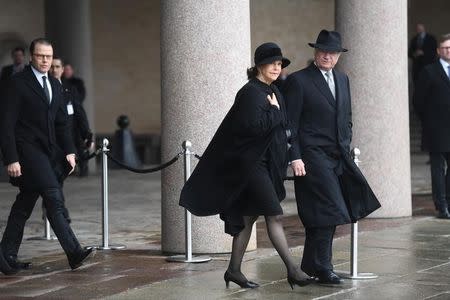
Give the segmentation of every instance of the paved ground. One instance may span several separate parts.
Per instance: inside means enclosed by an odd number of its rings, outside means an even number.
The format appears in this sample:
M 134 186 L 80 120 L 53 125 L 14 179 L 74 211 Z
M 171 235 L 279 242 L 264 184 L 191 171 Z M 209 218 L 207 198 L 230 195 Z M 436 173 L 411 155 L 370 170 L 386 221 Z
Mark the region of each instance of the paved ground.
M 167 263 L 160 250 L 160 175 L 138 175 L 123 171 L 112 171 L 110 179 L 110 242 L 127 244 L 127 250 L 115 251 L 97 251 L 97 255 L 88 264 L 77 271 L 70 271 L 58 243 L 54 241 L 34 241 L 24 240 L 20 253 L 21 259 L 33 259 L 34 269 L 10 277 L 0 276 L 0 299 L 177 299 L 450 299 L 450 222 L 435 219 L 429 192 L 429 174 L 426 156 L 415 156 L 412 161 L 413 187 L 414 191 L 413 204 L 414 217 L 395 219 L 365 219 L 360 224 L 360 249 L 359 270 L 365 272 L 374 272 L 379 275 L 379 279 L 364 281 L 346 280 L 342 287 L 331 287 L 315 285 L 291 290 L 286 281 L 284 267 L 267 238 L 262 220 L 257 224 L 258 240 L 258 250 L 246 254 L 243 268 L 248 277 L 262 284 L 258 290 L 244 290 L 235 285 L 225 288 L 223 275 L 229 255 L 215 255 L 210 263 L 193 264 Z M 84 245 L 97 245 L 101 243 L 101 220 L 100 177 L 96 175 L 85 178 L 69 178 L 65 189 L 75 231 Z M 288 182 L 288 197 L 283 203 L 285 214 L 284 225 L 293 252 L 300 262 L 304 234 L 295 211 L 292 188 Z M 337 270 L 349 270 L 349 226 L 340 226 L 334 245 L 334 263 Z M 3 231 L 15 191 L 5 183 L 0 183 L 0 232 Z M 42 235 L 41 210 L 37 207 L 26 228 L 25 238 Z

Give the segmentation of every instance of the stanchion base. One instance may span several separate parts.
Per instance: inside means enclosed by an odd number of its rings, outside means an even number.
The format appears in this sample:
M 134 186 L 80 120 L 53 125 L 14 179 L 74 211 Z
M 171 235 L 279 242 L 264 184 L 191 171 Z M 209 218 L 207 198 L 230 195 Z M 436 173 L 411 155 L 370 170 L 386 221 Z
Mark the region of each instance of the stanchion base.
M 40 236 L 38 237 L 31 237 L 26 239 L 29 240 L 40 240 L 38 241 L 42 240 L 53 241 L 59 240 L 56 238 L 58 237 L 52 236 L 49 238 L 48 238 L 44 236 Z
M 358 273 L 355 275 L 352 274 L 347 272 L 338 272 L 337 274 L 341 277 L 346 279 L 363 280 L 375 279 L 379 276 L 373 273 Z
M 116 245 L 108 245 L 107 247 L 101 246 L 95 246 L 94 248 L 98 250 L 121 250 L 126 249 L 126 246 L 124 245 L 118 244 L 114 244 Z
M 176 256 L 171 256 L 166 258 L 166 261 L 171 262 L 176 262 L 195 263 L 201 263 L 210 261 L 213 258 L 206 256 L 196 256 L 198 257 L 193 256 L 189 261 L 186 256 L 187 255 L 174 255 Z

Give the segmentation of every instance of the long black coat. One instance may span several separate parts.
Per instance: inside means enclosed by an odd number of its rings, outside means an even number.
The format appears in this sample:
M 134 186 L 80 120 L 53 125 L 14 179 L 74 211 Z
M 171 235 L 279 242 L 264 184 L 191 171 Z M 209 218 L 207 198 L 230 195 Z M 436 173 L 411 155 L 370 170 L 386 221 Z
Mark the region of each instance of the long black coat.
M 20 162 L 23 175 L 17 178 L 11 178 L 11 183 L 25 189 L 38 191 L 52 187 L 59 187 L 59 178 L 67 169 L 66 155 L 75 151 L 67 121 L 68 117 L 62 94 L 62 90 L 58 81 L 52 77 L 48 77 L 52 88 L 52 100 L 50 106 L 46 98 L 42 87 L 37 80 L 29 65 L 24 71 L 12 77 L 7 94 L 2 105 L 2 114 L 0 130 L 0 143 L 3 154 L 3 159 L 5 166 L 14 162 Z
M 416 84 L 413 100 L 415 109 L 421 119 L 423 132 L 422 137 L 422 149 L 431 152 L 450 152 L 450 81 L 440 61 L 438 61 L 425 67 L 421 73 Z
M 333 96 L 321 72 L 315 65 L 310 66 L 289 76 L 283 87 L 289 119 L 292 130 L 292 146 L 289 153 L 289 160 L 302 159 L 305 164 L 306 176 L 296 177 L 295 186 L 299 215 L 305 227 L 319 227 L 337 225 L 351 222 L 366 216 L 381 206 L 349 153 L 352 134 L 351 111 L 351 102 L 348 76 L 333 69 L 336 92 L 336 101 Z
M 269 172 L 280 202 L 285 196 L 283 181 L 287 164 L 287 145 L 285 108 L 282 96 L 275 85 L 268 86 L 255 78 L 246 83 L 237 94 L 233 105 L 221 124 L 189 179 L 182 189 L 180 200 L 180 205 L 185 207 L 192 213 L 199 216 L 205 216 L 218 214 L 233 215 L 239 215 L 239 212 L 230 211 L 236 201 L 246 201 L 239 197 L 257 161 L 261 160 L 263 156 L 269 153 Z M 269 104 L 266 96 L 275 92 L 277 96 L 281 110 Z

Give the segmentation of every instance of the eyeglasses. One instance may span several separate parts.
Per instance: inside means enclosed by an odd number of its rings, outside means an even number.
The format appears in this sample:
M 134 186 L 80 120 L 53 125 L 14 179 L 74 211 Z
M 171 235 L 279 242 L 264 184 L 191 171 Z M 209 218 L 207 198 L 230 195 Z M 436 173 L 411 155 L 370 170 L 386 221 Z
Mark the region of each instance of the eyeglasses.
M 448 50 L 446 51 L 450 50 L 450 47 L 438 47 L 443 50 Z
M 33 57 L 34 55 L 37 59 L 42 60 L 45 58 L 47 60 L 51 60 L 53 57 L 53 55 L 49 55 L 39 54 L 33 53 Z

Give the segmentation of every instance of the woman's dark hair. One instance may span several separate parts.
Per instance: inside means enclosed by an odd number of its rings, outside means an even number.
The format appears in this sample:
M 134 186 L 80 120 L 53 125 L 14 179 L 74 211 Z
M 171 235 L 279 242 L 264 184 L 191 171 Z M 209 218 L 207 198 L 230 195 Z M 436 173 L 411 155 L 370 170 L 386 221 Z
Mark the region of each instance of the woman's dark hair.
M 256 66 L 252 67 L 247 69 L 247 76 L 249 80 L 255 78 L 258 74 L 258 70 Z

